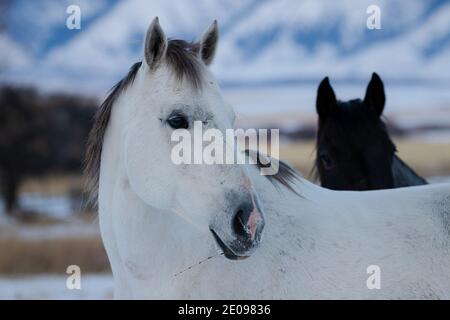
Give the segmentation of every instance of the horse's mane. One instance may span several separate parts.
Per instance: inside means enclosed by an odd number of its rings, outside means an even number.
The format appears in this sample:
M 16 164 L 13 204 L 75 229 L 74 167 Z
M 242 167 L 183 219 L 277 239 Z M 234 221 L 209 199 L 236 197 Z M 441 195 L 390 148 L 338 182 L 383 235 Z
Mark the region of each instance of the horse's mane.
M 101 156 L 104 136 L 109 122 L 113 104 L 121 94 L 133 81 L 142 63 L 137 61 L 130 69 L 127 75 L 112 87 L 107 97 L 100 106 L 95 115 L 92 127 L 88 137 L 85 159 L 85 172 L 88 178 L 87 187 L 88 191 L 90 194 L 90 201 L 95 202 L 97 201 L 99 176 Z
M 118 98 L 133 82 L 137 73 L 143 62 L 136 62 L 130 69 L 127 75 L 111 88 L 110 92 L 97 111 L 94 118 L 93 125 L 88 138 L 85 159 L 85 172 L 88 178 L 87 189 L 90 195 L 90 201 L 96 203 L 97 199 L 101 156 L 104 137 L 108 125 L 112 110 L 114 104 Z M 168 65 L 171 67 L 174 74 L 179 81 L 187 80 L 195 88 L 200 88 L 202 80 L 201 74 L 201 62 L 198 56 L 199 48 L 199 44 L 178 40 L 170 39 L 168 43 L 165 59 Z
M 301 197 L 303 197 L 294 189 L 294 183 L 297 181 L 301 181 L 299 173 L 288 164 L 280 160 L 278 160 L 279 165 L 277 173 L 272 175 L 266 175 L 265 177 L 276 186 L 278 183 L 284 186 L 292 192 L 296 194 Z M 269 167 L 267 164 L 263 164 L 260 160 L 261 156 L 264 157 L 269 157 L 266 155 L 264 155 L 257 151 L 246 149 L 245 152 L 250 157 L 256 158 L 256 165 L 261 169 Z

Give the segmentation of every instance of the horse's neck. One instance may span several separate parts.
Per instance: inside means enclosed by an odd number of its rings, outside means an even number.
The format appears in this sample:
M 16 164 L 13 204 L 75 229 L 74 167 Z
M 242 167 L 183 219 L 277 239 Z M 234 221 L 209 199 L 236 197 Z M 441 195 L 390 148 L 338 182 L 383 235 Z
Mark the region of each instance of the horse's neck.
M 402 187 L 427 184 L 427 181 L 421 177 L 395 154 L 394 153 L 392 165 L 392 170 L 394 181 L 394 187 Z

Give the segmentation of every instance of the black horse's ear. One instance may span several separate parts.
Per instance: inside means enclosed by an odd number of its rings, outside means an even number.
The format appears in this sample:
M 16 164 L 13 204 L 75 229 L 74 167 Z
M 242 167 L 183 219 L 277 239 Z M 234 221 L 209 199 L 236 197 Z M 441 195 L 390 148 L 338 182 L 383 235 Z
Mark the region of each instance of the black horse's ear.
M 150 68 L 151 69 L 155 69 L 159 64 L 165 55 L 168 45 L 168 41 L 159 23 L 158 17 L 155 17 L 148 29 L 145 37 L 144 52 L 145 61 Z
M 324 119 L 331 113 L 332 109 L 336 107 L 337 103 L 336 97 L 334 92 L 329 82 L 329 77 L 325 77 L 321 82 L 318 89 L 316 103 L 316 110 L 320 118 Z
M 379 117 L 383 113 L 385 102 L 385 95 L 383 82 L 377 73 L 373 73 L 370 81 L 367 88 L 366 93 L 364 100 L 365 104 L 373 109 Z

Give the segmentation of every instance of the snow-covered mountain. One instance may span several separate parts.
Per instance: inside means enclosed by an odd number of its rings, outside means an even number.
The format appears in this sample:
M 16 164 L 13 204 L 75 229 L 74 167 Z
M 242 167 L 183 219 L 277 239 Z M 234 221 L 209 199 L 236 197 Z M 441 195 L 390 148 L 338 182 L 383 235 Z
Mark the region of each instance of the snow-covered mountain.
M 442 0 L 378 0 L 321 0 L 145 0 L 93 0 L 45 0 L 37 1 L 17 0 L 13 1 L 3 0 L 0 27 L 3 31 L 0 35 L 0 80 L 36 84 L 45 89 L 60 89 L 101 93 L 120 78 L 133 62 L 140 59 L 144 32 L 154 16 L 158 16 L 167 36 L 195 40 L 214 19 L 218 19 L 221 30 L 220 48 L 213 69 L 224 85 L 253 85 L 304 82 L 316 83 L 329 74 L 335 81 L 366 82 L 372 72 L 377 71 L 388 81 L 402 83 L 422 83 L 450 88 L 450 1 Z M 69 4 L 79 4 L 82 14 L 82 30 L 67 30 L 65 23 L 67 17 L 66 9 Z M 377 4 L 381 10 L 381 30 L 369 30 L 366 26 L 367 6 Z

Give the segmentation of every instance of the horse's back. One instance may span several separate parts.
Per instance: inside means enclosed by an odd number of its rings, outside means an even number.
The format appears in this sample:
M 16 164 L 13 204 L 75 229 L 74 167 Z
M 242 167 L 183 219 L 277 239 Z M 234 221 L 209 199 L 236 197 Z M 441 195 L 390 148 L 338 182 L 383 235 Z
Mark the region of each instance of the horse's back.
M 355 215 L 360 216 L 369 215 L 367 221 L 360 217 L 359 226 L 360 230 L 364 231 L 367 242 L 367 254 L 361 255 L 371 258 L 373 264 L 380 266 L 385 282 L 384 289 L 390 290 L 389 297 L 410 298 L 450 298 L 450 279 L 448 275 L 450 264 L 450 184 L 438 184 L 361 193 L 359 202 L 364 204 L 369 210 Z M 366 221 L 368 225 L 361 225 L 361 220 Z M 360 239 L 364 239 L 363 235 Z
M 354 289 L 345 292 L 347 298 L 391 299 L 396 298 L 443 298 L 450 299 L 450 279 L 448 275 L 450 264 L 450 184 L 431 185 L 375 191 L 354 192 L 350 191 L 331 191 L 323 189 L 316 190 L 319 196 L 310 202 L 320 202 L 320 209 L 315 212 L 314 224 L 305 228 L 295 227 L 305 233 L 309 230 L 316 230 L 317 235 L 309 234 L 316 248 L 320 248 L 321 254 L 317 255 L 311 266 L 316 266 L 314 273 L 322 273 L 320 279 L 330 279 L 332 286 L 323 281 L 323 287 L 330 285 L 325 291 L 330 298 L 340 296 L 339 288 L 345 287 Z M 370 275 L 367 270 L 371 266 L 379 267 L 382 281 L 382 290 L 367 290 L 366 281 Z M 311 220 L 302 218 L 301 224 Z

